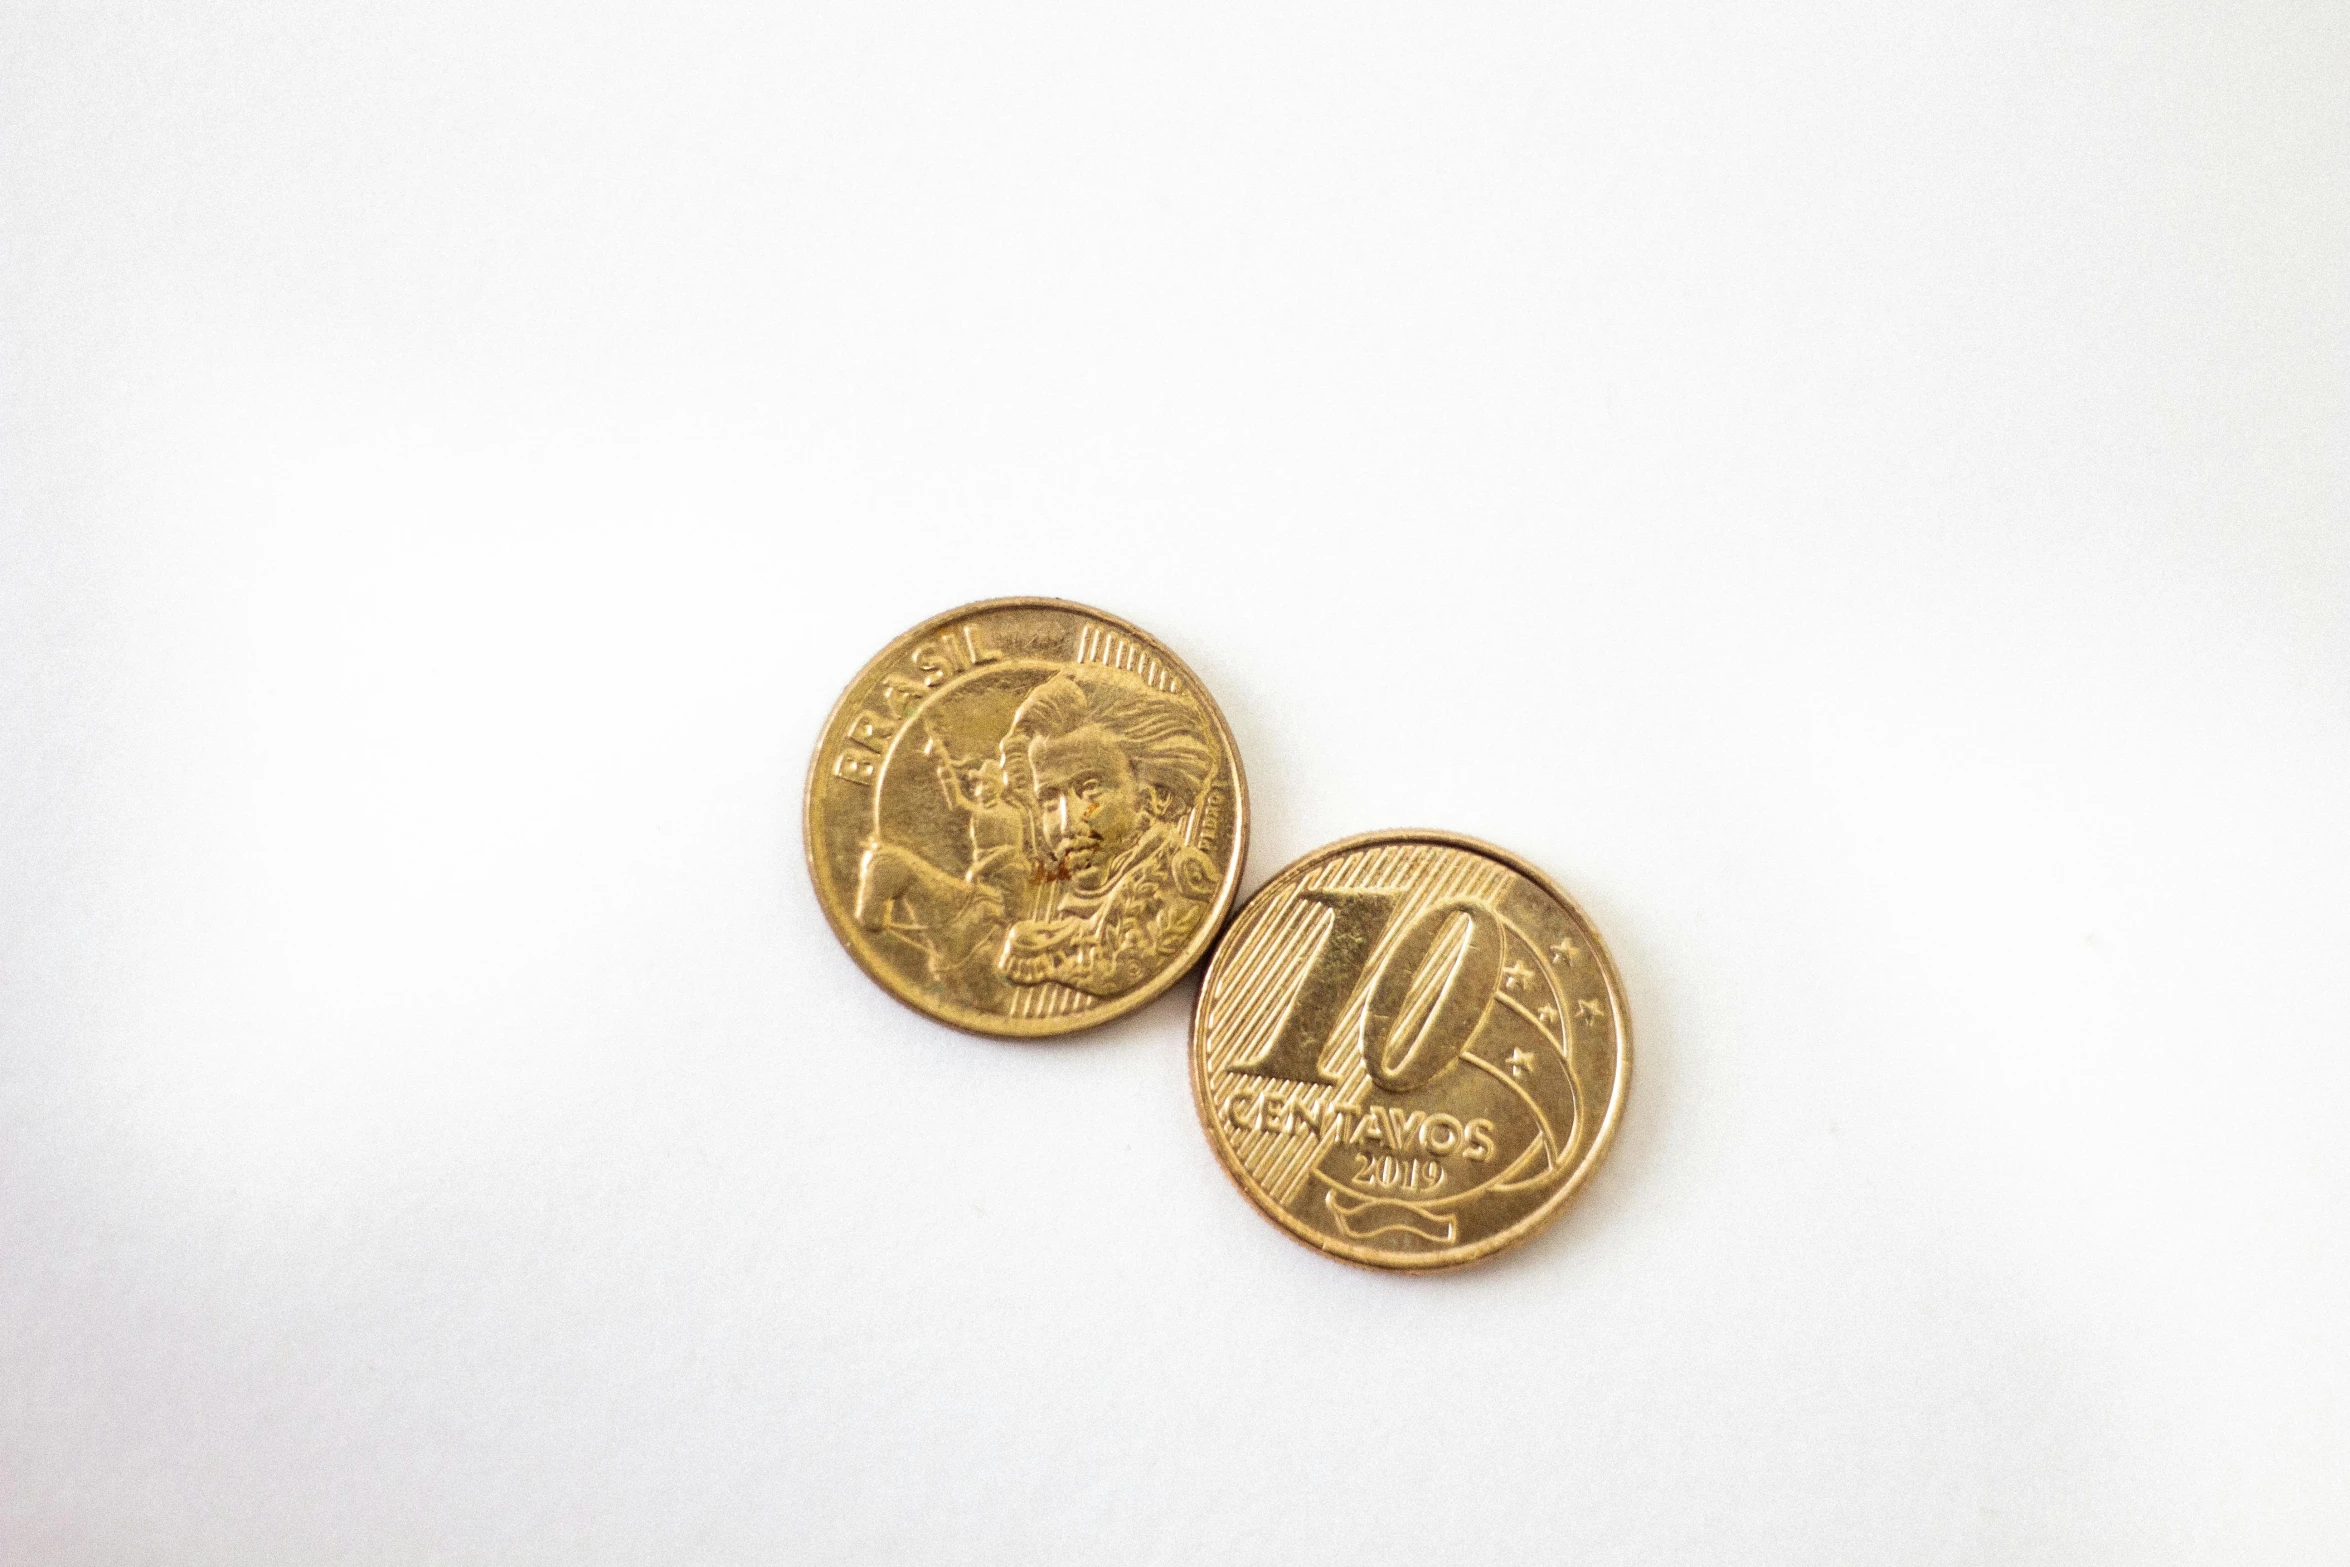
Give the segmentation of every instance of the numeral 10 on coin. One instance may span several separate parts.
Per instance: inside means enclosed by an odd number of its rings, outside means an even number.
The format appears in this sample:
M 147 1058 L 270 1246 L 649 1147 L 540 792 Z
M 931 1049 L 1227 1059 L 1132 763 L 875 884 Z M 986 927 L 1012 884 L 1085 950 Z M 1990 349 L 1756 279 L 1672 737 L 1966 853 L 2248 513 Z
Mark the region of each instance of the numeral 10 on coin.
M 1377 1086 L 1391 1093 L 1408 1093 L 1425 1086 L 1453 1064 L 1472 1042 L 1496 993 L 1503 947 L 1498 915 L 1476 899 L 1454 898 L 1428 909 L 1398 938 L 1369 978 L 1369 997 L 1360 1034 L 1365 1064 Z M 1306 890 L 1299 898 L 1332 909 L 1332 924 L 1270 1049 L 1256 1062 L 1241 1068 L 1254 1074 L 1310 1084 L 1336 1084 L 1320 1067 L 1320 1057 L 1346 1000 L 1356 994 L 1372 952 L 1392 922 L 1401 893 L 1342 890 Z

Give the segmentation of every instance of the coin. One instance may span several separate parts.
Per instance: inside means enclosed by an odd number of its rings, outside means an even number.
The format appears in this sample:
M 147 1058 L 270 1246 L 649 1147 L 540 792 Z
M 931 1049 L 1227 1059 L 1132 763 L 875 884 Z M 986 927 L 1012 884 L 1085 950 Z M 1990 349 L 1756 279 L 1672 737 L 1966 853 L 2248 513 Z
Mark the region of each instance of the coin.
M 854 678 L 826 720 L 806 783 L 803 826 L 807 861 L 820 905 L 848 953 L 891 995 L 933 1018 L 975 1032 L 1024 1038 L 1069 1033 L 1130 1013 L 1165 991 L 1204 954 L 1230 907 L 1243 869 L 1248 821 L 1246 784 L 1228 725 L 1198 679 L 1166 647 L 1122 619 L 1076 604 L 1037 597 L 975 603 L 928 620 L 892 642 Z
M 1280 871 L 1238 914 L 1212 959 L 1195 1008 L 1190 1057 L 1196 1108 L 1213 1150 L 1242 1192 L 1290 1235 L 1336 1258 L 1386 1269 L 1438 1269 L 1472 1262 L 1522 1241 L 1557 1215 L 1606 1151 L 1621 1116 L 1629 1080 L 1630 1030 L 1619 977 L 1595 929 L 1574 902 L 1535 867 L 1508 852 L 1460 835 L 1410 829 L 1369 834 L 1327 845 Z

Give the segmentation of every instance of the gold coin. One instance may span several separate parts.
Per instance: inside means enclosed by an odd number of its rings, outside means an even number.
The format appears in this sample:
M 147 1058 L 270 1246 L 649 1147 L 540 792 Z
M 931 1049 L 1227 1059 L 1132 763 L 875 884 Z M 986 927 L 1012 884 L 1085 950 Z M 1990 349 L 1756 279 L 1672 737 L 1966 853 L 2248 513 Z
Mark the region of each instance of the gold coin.
M 1165 991 L 1203 955 L 1230 908 L 1243 868 L 1248 820 L 1245 780 L 1227 723 L 1195 676 L 1165 647 L 1127 622 L 1084 606 L 1046 598 L 978 602 L 925 621 L 890 644 L 851 682 L 825 723 L 804 793 L 804 843 L 819 902 L 848 953 L 890 994 L 931 1017 L 976 1032 L 1021 1038 L 1069 1033 L 1130 1013 Z
M 1336 1258 L 1387 1269 L 1437 1269 L 1472 1262 L 1523 1240 L 1557 1215 L 1610 1145 L 1630 1079 L 1630 1032 L 1619 977 L 1595 930 L 1575 903 L 1536 868 L 1508 852 L 1456 834 L 1414 830 L 1373 833 L 1330 844 L 1282 870 L 1242 909 L 1213 956 L 1196 1005 L 1190 1050 L 1195 1102 L 1212 1148 L 1245 1195 L 1292 1236 Z

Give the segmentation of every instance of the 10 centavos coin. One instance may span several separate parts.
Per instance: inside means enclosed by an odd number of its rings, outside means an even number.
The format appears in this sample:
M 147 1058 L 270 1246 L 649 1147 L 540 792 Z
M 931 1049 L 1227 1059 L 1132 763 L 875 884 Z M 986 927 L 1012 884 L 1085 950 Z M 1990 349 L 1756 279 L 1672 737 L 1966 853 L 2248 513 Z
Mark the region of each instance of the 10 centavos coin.
M 827 720 L 805 785 L 804 844 L 818 899 L 839 939 L 874 981 L 909 1006 L 957 1027 L 1003 1036 L 1056 1036 L 1125 1015 L 1164 992 L 1204 954 L 1228 912 L 1242 874 L 1248 821 L 1245 780 L 1227 723 L 1194 675 L 1166 648 L 1127 622 L 1071 602 L 1025 598 L 976 603 L 926 621 L 892 642 L 852 680 Z
M 1334 1257 L 1383 1268 L 1434 1269 L 1475 1261 L 1526 1238 L 1558 1213 L 1609 1147 L 1629 1083 L 1630 1032 L 1619 978 L 1594 928 L 1573 902 L 1535 867 L 1493 846 L 1438 831 L 1394 831 L 1347 838 L 1284 868 L 1242 910 L 1213 957 L 1196 1006 L 1190 1050 L 1195 1101 L 1212 1148 L 1245 1195 L 1292 1236 Z

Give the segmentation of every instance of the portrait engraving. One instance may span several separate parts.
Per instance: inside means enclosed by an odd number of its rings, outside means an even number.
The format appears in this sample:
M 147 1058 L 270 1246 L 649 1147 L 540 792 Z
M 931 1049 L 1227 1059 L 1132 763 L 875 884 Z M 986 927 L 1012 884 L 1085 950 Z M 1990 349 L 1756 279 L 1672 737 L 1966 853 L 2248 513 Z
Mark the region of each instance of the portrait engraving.
M 860 808 L 867 824 L 840 870 L 850 919 L 889 967 L 960 1010 L 1018 1021 L 1071 1018 L 1147 987 L 1192 952 L 1230 897 L 1238 846 L 1222 838 L 1241 801 L 1220 723 L 1166 662 L 1102 624 L 1022 643 L 1015 625 L 981 630 L 965 624 L 918 645 L 906 670 L 879 678 L 862 706 L 846 697 L 827 772 L 843 808 Z

